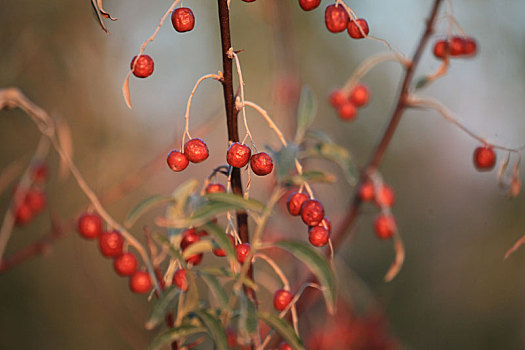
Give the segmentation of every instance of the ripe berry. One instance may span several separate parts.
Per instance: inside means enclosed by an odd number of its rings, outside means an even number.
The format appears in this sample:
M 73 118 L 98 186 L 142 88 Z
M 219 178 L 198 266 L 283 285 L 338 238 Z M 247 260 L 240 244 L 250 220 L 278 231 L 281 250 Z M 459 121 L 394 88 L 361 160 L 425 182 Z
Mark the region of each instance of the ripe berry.
M 251 151 L 249 147 L 245 145 L 238 142 L 233 142 L 229 147 L 227 151 L 227 163 L 233 167 L 242 168 L 247 164 L 249 160 L 251 155 Z
M 134 75 L 139 78 L 145 78 L 149 76 L 153 73 L 154 67 L 154 62 L 152 58 L 148 55 L 141 55 L 137 60 L 137 56 L 134 56 L 131 62 L 130 67 Z M 136 63 L 135 65 L 135 61 L 137 61 Z
M 352 38 L 357 39 L 365 38 L 365 36 L 367 36 L 369 32 L 369 27 L 367 21 L 364 19 L 359 19 L 355 20 L 351 20 L 348 25 L 347 29 L 348 33 Z M 359 25 L 363 31 L 365 35 L 363 35 L 363 34 L 359 28 Z
M 394 204 L 395 200 L 395 194 L 393 189 L 390 185 L 383 184 L 381 188 L 375 197 L 376 204 L 380 207 L 390 207 Z
M 235 245 L 236 256 L 239 263 L 243 264 L 245 261 L 247 257 L 250 252 L 250 244 L 248 243 L 243 243 L 236 246 Z
M 99 247 L 102 254 L 106 257 L 117 257 L 121 255 L 123 247 L 124 240 L 120 233 L 116 231 L 109 232 L 103 233 L 99 236 Z
M 359 190 L 359 195 L 361 200 L 364 201 L 370 201 L 374 200 L 375 196 L 374 190 L 374 186 L 372 182 L 368 180 L 362 184 Z
M 293 350 L 291 346 L 287 343 L 286 342 L 282 342 L 279 347 L 279 350 Z
M 190 162 L 194 163 L 198 163 L 203 161 L 207 159 L 209 155 L 209 151 L 207 145 L 202 139 L 198 138 L 194 138 L 186 142 L 184 146 L 184 153 Z
M 19 226 L 25 225 L 31 221 L 34 215 L 34 214 L 30 207 L 27 203 L 23 202 L 25 203 L 21 203 L 15 211 L 15 223 Z
M 302 204 L 301 209 L 301 217 L 304 223 L 310 226 L 316 226 L 323 220 L 325 212 L 322 204 L 317 200 L 313 199 L 309 199 Z
M 321 0 L 299 0 L 299 4 L 302 9 L 306 11 L 310 11 L 318 7 L 321 2 Z
M 467 56 L 472 56 L 476 54 L 477 50 L 477 44 L 474 38 L 466 38 L 465 41 L 464 51 L 463 54 Z
M 344 104 L 348 101 L 348 99 L 346 95 L 342 89 L 337 89 L 333 91 L 332 91 L 329 97 L 329 101 L 331 105 L 335 108 L 338 108 Z
M 344 8 L 340 5 L 330 5 L 326 7 L 325 14 L 325 24 L 327 28 L 330 32 L 337 33 L 344 31 L 348 27 L 349 18 L 348 14 Z
M 177 150 L 171 150 L 167 158 L 167 163 L 170 168 L 171 169 L 176 172 L 179 172 L 183 170 L 188 166 L 189 162 L 188 158 L 185 154 Z
M 466 42 L 464 38 L 457 36 L 453 36 L 449 41 L 449 48 L 451 56 L 460 56 L 464 54 L 465 50 Z
M 329 234 L 331 231 L 331 224 L 330 220 L 326 217 L 325 216 L 317 226 L 311 226 L 309 227 L 309 231 L 310 231 L 315 227 L 321 227 L 327 229 Z
M 34 213 L 38 213 L 43 210 L 46 204 L 46 200 L 45 193 L 39 189 L 33 188 L 28 191 L 24 200 L 25 203 L 30 207 L 33 212 Z
M 36 184 L 44 184 L 46 181 L 48 177 L 48 168 L 46 164 L 45 163 L 41 163 L 34 166 L 32 171 L 33 181 Z
M 144 271 L 136 271 L 131 277 L 129 283 L 130 288 L 133 292 L 137 293 L 142 294 L 146 293 L 151 290 L 152 286 L 152 283 L 151 278 L 148 272 Z
M 357 115 L 357 110 L 355 106 L 352 102 L 348 101 L 347 102 L 340 106 L 337 111 L 340 118 L 341 119 L 345 121 L 349 121 L 355 119 Z
M 252 156 L 250 160 L 250 165 L 252 170 L 256 175 L 263 176 L 267 175 L 272 172 L 273 168 L 273 160 L 268 154 L 264 152 L 260 152 Z
M 274 294 L 273 298 L 273 302 L 274 308 L 278 311 L 283 311 L 289 304 L 293 298 L 293 297 L 292 293 L 288 291 L 283 289 L 278 289 Z
M 226 256 L 226 254 L 225 250 L 219 247 L 220 248 L 217 248 L 213 249 L 213 254 L 215 254 L 217 256 L 222 257 Z M 233 236 L 231 235 L 227 235 L 227 236 L 230 241 L 232 246 L 235 246 L 235 241 Z
M 102 232 L 102 221 L 100 217 L 96 214 L 85 213 L 78 219 L 77 228 L 80 235 L 87 239 L 94 239 L 98 237 Z
M 440 59 L 444 59 L 448 56 L 449 52 L 449 48 L 448 41 L 446 40 L 439 40 L 435 42 L 433 49 L 433 53 L 436 58 Z
M 190 31 L 194 28 L 195 22 L 195 18 L 191 9 L 185 7 L 181 7 L 174 10 L 172 13 L 171 19 L 174 29 L 179 32 L 185 32 Z
M 367 104 L 369 100 L 369 91 L 366 85 L 362 84 L 357 84 L 353 89 L 350 94 L 349 100 L 357 107 L 361 107 Z
M 194 229 L 189 229 L 185 231 L 184 231 L 182 240 L 181 241 L 180 246 L 183 251 L 190 245 L 201 240 L 200 236 L 197 233 Z M 196 254 L 189 256 L 186 260 L 187 262 L 193 264 L 193 265 L 197 265 L 201 262 L 203 257 L 203 253 L 198 253 L 200 254 Z
M 482 146 L 484 147 L 479 147 L 475 149 L 473 157 L 474 164 L 478 171 L 489 171 L 493 169 L 495 165 L 496 161 L 496 155 L 492 147 L 488 146 Z
M 301 208 L 304 202 L 308 200 L 310 198 L 304 193 L 292 192 L 288 198 L 287 203 L 287 207 L 290 214 L 294 216 L 298 216 L 301 212 Z
M 128 276 L 132 275 L 136 272 L 138 265 L 137 259 L 134 254 L 130 253 L 124 253 L 116 258 L 113 263 L 114 268 L 118 275 L 123 276 Z
M 375 231 L 378 238 L 383 239 L 388 239 L 392 238 L 396 230 L 396 225 L 394 217 L 392 215 L 380 214 L 376 217 L 374 225 Z
M 314 227 L 309 230 L 309 240 L 311 244 L 317 247 L 322 247 L 326 245 L 328 243 L 330 235 L 329 231 L 327 229 L 320 225 Z
M 217 183 L 209 183 L 206 188 L 205 191 L 207 194 L 212 193 L 224 193 L 226 192 L 226 188 L 221 184 Z
M 241 1 L 248 2 L 253 2 L 257 0 L 243 0 Z
M 187 275 L 187 273 L 185 269 L 177 269 L 173 277 L 173 281 L 172 283 L 176 285 L 176 286 L 184 292 L 188 290 Z

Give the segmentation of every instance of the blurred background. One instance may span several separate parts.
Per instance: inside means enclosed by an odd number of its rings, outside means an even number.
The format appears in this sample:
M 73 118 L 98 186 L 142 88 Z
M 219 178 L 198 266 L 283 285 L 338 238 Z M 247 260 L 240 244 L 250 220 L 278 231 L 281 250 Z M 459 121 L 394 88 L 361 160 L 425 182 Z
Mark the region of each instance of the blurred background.
M 183 35 L 175 32 L 168 20 L 145 52 L 155 59 L 155 71 L 149 79 L 130 79 L 133 110 L 127 109 L 120 91 L 132 57 L 137 54 L 143 41 L 152 34 L 171 1 L 106 0 L 103 7 L 119 20 L 107 24 L 111 35 L 106 35 L 97 24 L 89 1 L 0 1 L 0 87 L 16 86 L 55 117 L 64 118 L 70 126 L 74 143 L 74 160 L 94 190 L 101 196 L 135 172 L 148 175 L 129 193 L 106 207 L 120 221 L 141 200 L 156 193 L 168 193 L 190 176 L 204 180 L 214 167 L 223 163 L 227 145 L 221 86 L 213 81 L 205 82 L 195 96 L 191 112 L 192 136 L 205 138 L 211 152 L 210 159 L 175 175 L 164 164 L 165 154 L 182 133 L 185 104 L 196 79 L 221 69 L 216 2 L 207 0 L 184 1 L 196 15 L 196 29 Z M 389 284 L 382 279 L 394 257 L 391 243 L 376 240 L 372 226 L 376 208 L 365 205 L 352 237 L 340 250 L 340 289 L 348 296 L 356 313 L 382 315 L 387 335 L 403 349 L 516 349 L 525 347 L 525 247 L 504 262 L 503 255 L 525 232 L 525 195 L 509 200 L 498 187 L 496 171 L 481 174 L 472 167 L 472 152 L 479 144 L 433 112 L 407 111 L 380 169 L 385 181 L 395 187 L 397 202 L 393 210 L 406 247 L 406 262 L 399 276 Z M 346 33 L 332 34 L 324 27 L 324 2 L 313 12 L 303 12 L 295 0 L 260 0 L 253 3 L 231 1 L 232 40 L 242 62 L 246 98 L 263 106 L 291 139 L 295 126 L 295 108 L 300 85 L 308 84 L 317 96 L 319 108 L 315 125 L 351 151 L 357 166 L 365 164 L 389 116 L 402 72 L 397 63 L 383 63 L 363 79 L 371 91 L 371 102 L 353 123 L 342 123 L 326 100 L 331 89 L 342 86 L 362 59 L 386 49 L 379 43 L 369 40 L 352 41 Z M 95 244 L 71 235 L 58 241 L 44 257 L 35 258 L 0 275 L 0 349 L 143 349 L 155 334 L 142 327 L 149 308 L 147 299 L 130 293 L 125 279 L 115 275 L 110 261 L 101 257 Z M 479 54 L 473 59 L 454 60 L 447 76 L 419 92 L 442 100 L 469 128 L 492 142 L 513 147 L 525 144 L 525 41 L 525 2 L 516 0 L 467 0 L 454 2 L 454 14 L 467 33 L 478 40 Z M 357 0 L 350 4 L 359 16 L 367 19 L 373 35 L 389 40 L 390 44 L 410 56 L 422 32 L 432 1 Z M 58 158 L 52 151 L 47 159 L 51 177 L 46 187 L 48 210 L 28 225 L 15 229 L 7 248 L 7 256 L 49 233 L 50 217 L 69 223 L 88 202 L 72 178 L 58 179 Z M 19 111 L 0 112 L 0 170 L 18 160 L 28 162 L 40 136 L 30 120 Z M 331 171 L 340 179 L 334 184 L 314 185 L 316 196 L 322 200 L 335 226 L 341 220 L 353 191 L 335 166 L 313 160 L 306 166 Z M 270 221 L 269 234 L 305 239 L 304 226 L 280 212 Z M 248 117 L 258 147 L 278 147 L 278 141 L 252 111 Z M 252 197 L 266 202 L 272 179 L 255 178 L 252 183 Z M 417 75 L 429 74 L 440 66 L 428 46 Z M 325 314 L 316 308 L 303 327 L 319 328 Z M 7 209 L 12 191 L 4 191 L 0 198 L 1 213 Z M 444 33 L 447 24 L 441 20 L 438 30 Z M 142 238 L 139 224 L 133 233 Z M 507 155 L 498 152 L 500 162 Z

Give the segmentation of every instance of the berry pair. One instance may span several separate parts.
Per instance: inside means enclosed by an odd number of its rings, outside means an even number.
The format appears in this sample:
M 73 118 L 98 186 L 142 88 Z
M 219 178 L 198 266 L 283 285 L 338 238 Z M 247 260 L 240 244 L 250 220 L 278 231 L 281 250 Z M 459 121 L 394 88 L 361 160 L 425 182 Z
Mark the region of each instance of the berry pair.
M 179 150 L 173 150 L 168 154 L 167 161 L 168 166 L 175 172 L 179 172 L 183 170 L 188 166 L 189 162 L 195 163 L 199 163 L 205 160 L 209 157 L 209 152 L 208 148 L 206 144 L 202 139 L 198 138 L 194 138 L 186 142 L 184 146 L 184 152 L 180 152 Z
M 263 152 L 258 153 L 252 156 L 251 153 L 251 149 L 247 145 L 237 142 L 233 142 L 229 147 L 227 151 L 226 159 L 228 164 L 233 167 L 240 168 L 244 167 L 250 162 L 251 169 L 255 174 L 259 176 L 263 176 L 267 175 L 272 172 L 273 168 L 273 160 L 267 153 Z
M 370 95 L 369 91 L 366 85 L 362 84 L 357 84 L 348 94 L 342 89 L 334 90 L 330 95 L 329 100 L 332 106 L 337 109 L 338 114 L 341 119 L 345 121 L 349 121 L 354 120 L 357 116 L 357 109 L 364 106 L 368 103 Z
M 36 215 L 40 213 L 45 209 L 46 203 L 46 198 L 45 194 L 42 190 L 38 188 L 33 186 L 28 190 L 23 198 L 22 202 L 17 204 L 17 206 L 14 211 L 15 219 L 15 224 L 19 226 L 25 225 L 31 221 Z
M 373 182 L 370 180 L 366 180 L 359 189 L 359 196 L 361 200 L 367 202 L 374 201 L 379 208 L 388 208 L 392 207 L 395 201 L 395 194 L 393 189 L 390 185 L 382 184 L 379 187 L 377 193 Z M 393 215 L 386 213 L 380 213 L 375 220 L 374 227 L 377 237 L 381 239 L 388 239 L 392 238 L 396 231 L 396 224 Z
M 351 38 L 360 39 L 364 38 L 368 35 L 369 31 L 369 27 L 367 21 L 364 19 L 351 19 L 343 6 L 339 4 L 335 4 L 333 5 L 329 5 L 325 10 L 325 23 L 326 27 L 330 32 L 334 33 L 338 33 L 343 31 L 346 29 Z
M 305 193 L 299 192 L 292 192 L 288 198 L 287 203 L 288 212 L 293 216 L 298 216 L 300 215 L 304 223 L 309 226 L 309 240 L 311 244 L 317 247 L 325 246 L 328 242 L 330 237 L 331 225 L 329 219 L 325 217 L 325 213 L 323 205 L 318 200 L 310 199 Z
M 450 56 L 455 58 L 458 57 L 470 57 L 475 55 L 477 51 L 477 45 L 476 40 L 470 37 L 457 36 L 453 36 L 446 39 L 441 39 L 435 42 L 433 49 L 433 53 L 435 57 L 442 60 L 447 58 Z

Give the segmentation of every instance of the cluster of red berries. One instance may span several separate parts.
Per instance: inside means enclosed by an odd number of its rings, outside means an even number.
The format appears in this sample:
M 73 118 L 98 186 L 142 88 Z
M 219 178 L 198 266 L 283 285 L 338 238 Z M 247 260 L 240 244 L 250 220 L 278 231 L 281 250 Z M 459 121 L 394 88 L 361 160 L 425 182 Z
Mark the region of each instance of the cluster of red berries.
M 392 187 L 386 184 L 381 184 L 378 189 L 377 193 L 373 182 L 370 180 L 366 180 L 361 186 L 359 190 L 359 196 L 362 201 L 367 202 L 374 201 L 379 208 L 391 208 L 395 201 L 395 195 Z M 388 239 L 392 238 L 397 229 L 395 220 L 392 214 L 379 213 L 375 220 L 374 227 L 377 237 L 381 239 Z
M 121 234 L 116 231 L 104 232 L 102 220 L 97 214 L 91 213 L 84 213 L 79 218 L 77 224 L 77 229 L 80 235 L 86 239 L 91 240 L 98 239 L 99 248 L 102 255 L 109 258 L 113 258 L 113 266 L 116 273 L 121 276 L 129 276 L 129 287 L 133 292 L 142 294 L 150 291 L 152 287 L 152 283 L 151 278 L 148 272 L 138 270 L 138 261 L 133 253 L 123 251 L 124 240 Z
M 436 58 L 441 59 L 445 59 L 449 57 L 471 57 L 475 55 L 477 51 L 477 45 L 476 40 L 470 37 L 457 36 L 453 36 L 448 38 L 444 39 L 437 40 L 434 44 L 433 49 L 433 53 Z
M 255 174 L 259 176 L 263 176 L 267 175 L 271 173 L 273 169 L 273 161 L 270 155 L 264 152 L 256 153 L 258 154 L 251 155 L 251 149 L 247 145 L 237 142 L 233 142 L 229 147 L 227 151 L 226 159 L 228 164 L 233 167 L 240 168 L 245 167 L 250 161 L 250 166 L 252 170 Z
M 331 224 L 329 219 L 325 215 L 325 211 L 322 203 L 317 200 L 309 198 L 307 194 L 300 192 L 292 192 L 287 199 L 287 208 L 289 213 L 293 216 L 298 216 L 300 215 L 303 221 L 308 227 L 309 240 L 311 244 L 317 247 L 323 247 L 328 243 L 331 231 Z
M 20 204 L 19 202 L 14 210 L 15 224 L 19 226 L 22 226 L 32 221 L 36 215 L 40 213 L 45 209 L 46 203 L 46 196 L 42 188 L 47 180 L 47 174 L 48 172 L 46 164 L 39 164 L 33 168 L 31 175 L 32 179 L 31 180 L 32 185 L 23 196 L 23 199 Z M 18 187 L 15 187 L 14 191 L 15 193 Z
M 346 29 L 350 37 L 354 39 L 360 39 L 364 38 L 368 35 L 369 31 L 369 27 L 367 21 L 361 18 L 355 20 L 349 16 L 347 12 L 343 6 L 339 4 L 334 4 L 326 7 L 325 12 L 325 23 L 326 27 L 330 32 L 334 33 L 338 33 L 343 31 Z
M 209 157 L 209 152 L 208 148 L 206 144 L 202 139 L 198 138 L 193 138 L 185 143 L 183 152 L 177 150 L 173 150 L 168 154 L 167 161 L 168 166 L 175 172 L 179 172 L 183 170 L 188 166 L 189 162 L 195 163 L 199 163 L 205 160 Z
M 329 99 L 330 103 L 337 111 L 340 118 L 345 121 L 349 121 L 354 120 L 357 116 L 357 109 L 364 106 L 368 103 L 370 95 L 369 91 L 366 85 L 362 84 L 357 84 L 350 92 L 349 94 L 342 89 L 335 90 L 330 94 Z
M 473 155 L 473 161 L 475 166 L 478 171 L 489 171 L 493 169 L 495 165 L 496 161 L 496 155 L 494 149 L 487 145 L 485 146 L 481 146 L 476 148 Z

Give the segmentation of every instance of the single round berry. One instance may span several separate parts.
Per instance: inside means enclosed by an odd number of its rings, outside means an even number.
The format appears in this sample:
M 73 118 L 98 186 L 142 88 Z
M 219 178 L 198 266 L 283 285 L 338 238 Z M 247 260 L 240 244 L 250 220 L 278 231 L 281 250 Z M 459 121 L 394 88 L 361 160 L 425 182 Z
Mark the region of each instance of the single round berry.
M 310 226 L 316 226 L 323 220 L 325 213 L 323 205 L 317 200 L 313 199 L 309 199 L 302 204 L 301 209 L 301 217 L 304 223 Z
M 172 24 L 175 30 L 179 32 L 185 32 L 190 31 L 194 28 L 195 22 L 195 18 L 193 13 L 190 8 L 182 7 L 174 10 L 171 17 Z
M 373 182 L 368 180 L 363 183 L 360 187 L 359 192 L 359 196 L 362 201 L 370 201 L 374 200 L 375 196 L 375 192 Z
M 473 157 L 474 164 L 478 171 L 489 171 L 493 169 L 495 165 L 496 161 L 496 155 L 492 147 L 486 146 L 482 146 L 484 147 L 479 147 L 475 149 Z
M 260 152 L 252 156 L 250 160 L 250 165 L 252 170 L 255 174 L 259 176 L 263 176 L 267 175 L 271 173 L 273 169 L 273 160 L 268 154 L 264 152 Z
M 317 226 L 310 226 L 309 229 L 309 233 L 313 228 L 317 227 L 321 227 L 324 228 L 329 231 L 328 232 L 330 235 L 331 229 L 331 224 L 330 220 L 326 217 L 325 216 Z
M 451 56 L 457 57 L 463 55 L 465 51 L 465 47 L 466 43 L 465 39 L 463 37 L 455 36 L 449 40 L 449 48 Z
M 353 89 L 350 94 L 349 100 L 357 107 L 361 107 L 366 105 L 368 103 L 370 94 L 368 89 L 366 85 L 362 84 L 357 84 Z
M 463 54 L 467 56 L 472 56 L 476 54 L 477 52 L 477 43 L 475 39 L 471 38 L 466 38 L 465 41 L 464 50 Z
M 205 191 L 207 194 L 212 193 L 224 193 L 226 192 L 226 188 L 221 184 L 217 183 L 209 183 L 206 187 Z
M 109 232 L 103 233 L 99 236 L 99 247 L 102 254 L 106 257 L 119 257 L 122 253 L 124 240 L 120 233 L 116 231 Z
M 153 73 L 154 69 L 154 62 L 152 58 L 148 55 L 141 55 L 137 60 L 137 56 L 134 56 L 130 64 L 130 68 L 135 76 L 139 78 L 145 78 L 149 76 Z
M 342 89 L 337 89 L 333 91 L 332 91 L 329 97 L 329 101 L 332 106 L 337 109 L 348 101 L 348 97 L 347 96 Z
M 433 49 L 433 53 L 436 58 L 441 59 L 445 59 L 449 54 L 449 45 L 447 40 L 439 40 L 435 42 Z
M 314 227 L 309 230 L 309 240 L 311 244 L 317 247 L 322 247 L 326 245 L 328 243 L 330 235 L 329 231 L 325 228 L 320 225 Z
M 218 248 L 213 249 L 213 254 L 217 256 L 222 257 L 226 256 L 226 251 L 222 248 L 218 247 Z M 227 236 L 232 246 L 235 246 L 235 241 L 233 236 L 228 234 Z
M 27 203 L 21 203 L 15 210 L 15 223 L 19 226 L 25 225 L 26 224 L 30 222 L 33 218 L 34 214 L 30 207 Z
M 48 177 L 48 168 L 46 164 L 44 163 L 39 163 L 33 167 L 32 172 L 33 182 L 36 184 L 44 184 L 46 181 Z
M 282 342 L 279 346 L 279 350 L 293 350 L 293 349 L 288 343 L 284 342 Z
M 249 160 L 251 155 L 251 151 L 249 147 L 245 145 L 238 142 L 233 142 L 229 147 L 227 151 L 227 163 L 233 167 L 242 168 L 247 164 Z
M 395 201 L 395 194 L 393 189 L 390 185 L 383 184 L 378 192 L 375 197 L 375 201 L 378 206 L 381 207 L 392 207 Z
M 134 254 L 130 253 L 124 253 L 119 256 L 114 260 L 113 264 L 114 268 L 118 275 L 123 276 L 129 276 L 133 275 L 136 271 L 138 267 L 138 263 L 136 258 Z
M 321 2 L 321 0 L 299 0 L 299 4 L 302 9 L 306 11 L 310 11 L 313 10 L 318 7 Z
M 173 281 L 172 283 L 174 284 L 180 289 L 184 292 L 188 290 L 187 273 L 188 272 L 184 269 L 177 269 L 173 277 Z
M 31 209 L 34 213 L 38 213 L 42 211 L 45 207 L 46 203 L 46 197 L 44 192 L 38 189 L 34 188 L 28 191 L 24 200 L 24 201 Z
M 292 300 L 293 296 L 291 292 L 284 289 L 278 289 L 274 294 L 273 298 L 273 302 L 274 308 L 278 311 L 283 311 L 289 304 Z
M 184 153 L 190 162 L 195 163 L 199 163 L 207 159 L 209 155 L 209 151 L 207 145 L 202 139 L 198 138 L 194 138 L 186 142 L 184 146 Z
M 94 239 L 98 237 L 102 232 L 102 221 L 100 217 L 96 214 L 84 213 L 78 220 L 77 225 L 77 229 L 80 235 L 87 239 Z
M 167 158 L 167 163 L 171 170 L 176 171 L 174 172 L 179 172 L 183 170 L 188 166 L 189 162 L 187 156 L 183 153 L 177 150 L 171 150 Z
M 148 272 L 144 271 L 136 271 L 130 278 L 129 284 L 131 291 L 136 292 L 134 293 L 142 294 L 146 293 L 150 291 L 152 287 L 152 283 L 151 278 Z
M 364 19 L 358 19 L 356 20 L 351 20 L 348 25 L 347 29 L 348 33 L 352 38 L 357 39 L 361 39 L 366 37 L 369 33 L 369 27 L 367 21 Z M 361 28 L 364 33 L 364 36 L 361 30 Z
M 340 118 L 341 119 L 345 121 L 350 121 L 355 119 L 357 115 L 357 110 L 355 106 L 352 102 L 348 101 L 347 102 L 340 106 L 337 111 Z
M 327 28 L 330 32 L 337 33 L 344 31 L 348 26 L 349 20 L 349 16 L 345 9 L 340 5 L 330 5 L 326 7 L 325 14 L 325 24 Z
M 245 261 L 250 252 L 250 244 L 248 243 L 243 243 L 236 246 L 235 245 L 236 256 L 239 263 L 243 264 Z
M 302 204 L 310 198 L 304 193 L 292 192 L 288 198 L 287 202 L 287 206 L 288 210 L 291 215 L 296 216 L 300 215 Z
M 392 215 L 384 214 L 379 214 L 375 220 L 374 226 L 375 232 L 378 238 L 386 240 L 392 238 L 396 230 L 396 225 L 394 217 Z

